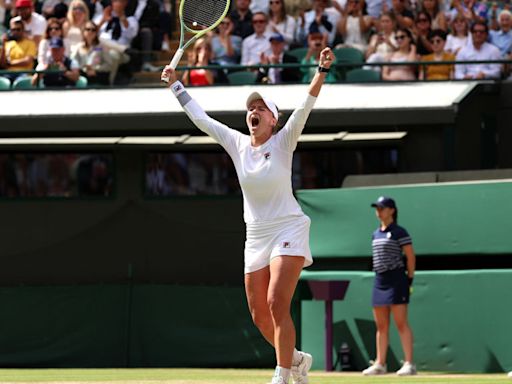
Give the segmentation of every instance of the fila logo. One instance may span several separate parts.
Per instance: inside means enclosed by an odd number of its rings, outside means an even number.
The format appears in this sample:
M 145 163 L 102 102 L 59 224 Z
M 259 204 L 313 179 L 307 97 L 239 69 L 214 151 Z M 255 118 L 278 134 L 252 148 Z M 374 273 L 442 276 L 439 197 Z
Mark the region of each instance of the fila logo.
M 271 153 L 270 152 L 266 152 L 265 154 L 264 152 L 264 158 L 267 160 L 271 157 Z
M 177 92 L 181 90 L 182 88 L 181 84 L 178 84 L 173 88 L 174 92 Z
M 283 242 L 283 248 L 290 248 L 291 245 L 290 242 Z

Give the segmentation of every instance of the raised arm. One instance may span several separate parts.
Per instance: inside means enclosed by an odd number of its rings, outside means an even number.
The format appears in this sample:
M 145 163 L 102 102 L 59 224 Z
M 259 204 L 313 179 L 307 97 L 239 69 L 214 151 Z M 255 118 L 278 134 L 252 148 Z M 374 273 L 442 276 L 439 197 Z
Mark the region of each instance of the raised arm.
M 310 84 L 309 89 L 309 94 L 312 96 L 317 97 L 319 94 L 323 84 L 324 84 L 325 78 L 332 64 L 333 60 L 333 54 L 330 48 L 327 47 L 322 50 L 320 54 L 318 71 L 315 74 Z

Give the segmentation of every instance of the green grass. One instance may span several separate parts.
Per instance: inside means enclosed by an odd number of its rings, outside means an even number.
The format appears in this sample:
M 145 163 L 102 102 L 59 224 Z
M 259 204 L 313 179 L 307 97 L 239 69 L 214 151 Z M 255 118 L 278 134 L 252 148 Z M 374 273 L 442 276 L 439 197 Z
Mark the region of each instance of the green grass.
M 225 384 L 229 383 L 244 384 L 266 384 L 271 376 L 272 370 L 224 369 L 0 369 L 0 383 L 49 383 L 54 382 L 63 383 L 92 383 L 125 384 L 145 383 L 150 384 Z M 310 384 L 343 384 L 374 383 L 397 383 L 401 384 L 422 383 L 468 383 L 472 384 L 481 383 L 503 383 L 512 384 L 512 379 L 507 378 L 506 374 L 472 375 L 420 373 L 417 377 L 403 377 L 399 378 L 392 374 L 379 377 L 364 377 L 357 373 L 342 373 L 338 372 L 330 373 L 318 371 L 310 373 Z

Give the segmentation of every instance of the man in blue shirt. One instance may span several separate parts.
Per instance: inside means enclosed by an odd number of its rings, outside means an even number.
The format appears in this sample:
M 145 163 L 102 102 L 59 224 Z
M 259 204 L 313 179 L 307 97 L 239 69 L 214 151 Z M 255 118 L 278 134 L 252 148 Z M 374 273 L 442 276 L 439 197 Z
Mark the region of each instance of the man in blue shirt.
M 510 54 L 512 50 L 512 13 L 507 10 L 502 10 L 500 13 L 498 18 L 499 30 L 490 30 L 490 42 L 494 45 L 499 48 L 501 54 L 504 58 Z

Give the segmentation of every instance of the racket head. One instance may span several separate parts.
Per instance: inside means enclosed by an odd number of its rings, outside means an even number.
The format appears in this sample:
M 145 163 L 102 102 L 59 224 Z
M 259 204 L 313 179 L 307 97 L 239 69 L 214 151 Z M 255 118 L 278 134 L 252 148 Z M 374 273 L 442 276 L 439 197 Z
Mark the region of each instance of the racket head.
M 180 2 L 179 15 L 181 24 L 185 31 L 198 35 L 202 35 L 218 26 L 224 18 L 229 10 L 230 4 L 230 0 L 183 0 Z

